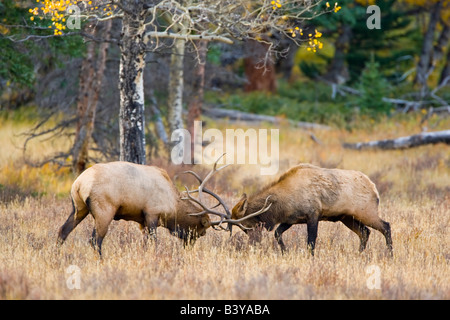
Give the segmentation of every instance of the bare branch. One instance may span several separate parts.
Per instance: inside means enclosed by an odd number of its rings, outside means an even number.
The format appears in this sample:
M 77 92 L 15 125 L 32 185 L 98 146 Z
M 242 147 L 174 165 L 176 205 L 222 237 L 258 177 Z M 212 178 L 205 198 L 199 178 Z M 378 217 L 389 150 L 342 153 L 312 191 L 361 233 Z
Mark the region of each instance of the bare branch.
M 161 38 L 180 39 L 188 41 L 202 40 L 211 41 L 215 41 L 222 42 L 228 44 L 233 44 L 233 42 L 230 38 L 223 36 L 212 35 L 204 34 L 187 34 L 183 35 L 183 34 L 167 32 L 150 31 L 145 34 L 145 41 L 148 42 L 152 38 Z
M 61 35 L 50 34 L 48 35 L 27 35 L 26 37 L 18 39 L 18 35 L 14 36 L 10 36 L 4 37 L 7 39 L 13 42 L 19 43 L 24 42 L 30 40 L 34 40 L 38 41 L 40 40 L 58 37 L 63 37 L 74 36 L 78 35 L 89 39 L 98 42 L 107 42 L 117 44 L 119 44 L 119 40 L 115 39 L 110 39 L 98 38 L 90 34 L 83 31 L 79 31 L 81 32 L 72 32 L 64 33 Z

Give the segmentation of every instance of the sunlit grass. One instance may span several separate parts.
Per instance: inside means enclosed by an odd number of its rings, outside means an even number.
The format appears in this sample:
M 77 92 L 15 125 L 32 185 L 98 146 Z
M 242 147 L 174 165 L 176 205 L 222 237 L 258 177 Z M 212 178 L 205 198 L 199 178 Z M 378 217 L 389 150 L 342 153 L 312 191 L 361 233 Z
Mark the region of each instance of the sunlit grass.
M 192 248 L 184 249 L 180 241 L 159 227 L 157 244 L 150 242 L 145 250 L 141 233 L 136 223 L 121 221 L 113 222 L 103 244 L 103 261 L 88 244 L 93 226 L 93 217 L 88 217 L 72 233 L 62 247 L 56 247 L 57 232 L 71 211 L 69 189 L 74 177 L 68 169 L 51 165 L 35 168 L 25 164 L 20 148 L 23 138 L 16 135 L 28 127 L 19 123 L 1 122 L 0 130 L 0 299 L 446 299 L 450 299 L 449 246 L 450 198 L 450 155 L 448 146 L 436 145 L 398 151 L 358 151 L 342 149 L 341 142 L 382 139 L 417 133 L 420 129 L 419 118 L 393 120 L 377 123 L 372 130 L 358 129 L 351 132 L 336 129 L 313 132 L 320 144 L 313 141 L 308 132 L 280 126 L 280 173 L 301 161 L 321 166 L 360 170 L 370 176 L 377 185 L 381 196 L 380 216 L 391 223 L 395 257 L 387 256 L 384 237 L 373 229 L 365 253 L 358 253 L 359 238 L 340 223 L 320 222 L 315 258 L 311 258 L 306 249 L 306 225 L 293 226 L 283 236 L 288 252 L 282 255 L 271 233 L 264 232 L 261 244 L 251 245 L 243 232 L 235 230 L 231 239 L 228 234 L 210 230 Z M 231 206 L 238 200 L 242 192 L 252 193 L 277 177 L 259 175 L 259 165 L 235 165 L 216 175 L 210 185 Z M 55 152 L 67 141 L 42 141 L 29 146 L 35 156 Z M 80 267 L 80 289 L 69 290 L 67 269 L 71 264 Z M 369 289 L 368 284 L 371 275 L 369 265 L 380 269 L 380 289 Z M 244 125 L 210 121 L 207 127 L 230 128 L 245 128 Z M 156 164 L 167 167 L 170 177 L 185 169 L 157 160 Z M 177 185 L 181 190 L 185 181 L 195 183 L 180 176 Z M 205 173 L 210 166 L 198 166 L 193 169 Z M 448 120 L 434 130 L 438 130 L 449 126 Z

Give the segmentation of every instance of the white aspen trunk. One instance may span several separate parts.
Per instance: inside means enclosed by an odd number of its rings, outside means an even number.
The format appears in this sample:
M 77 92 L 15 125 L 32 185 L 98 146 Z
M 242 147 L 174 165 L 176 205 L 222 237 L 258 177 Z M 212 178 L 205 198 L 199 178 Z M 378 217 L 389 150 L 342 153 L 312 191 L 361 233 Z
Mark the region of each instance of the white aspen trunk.
M 175 130 L 183 128 L 182 114 L 183 104 L 183 91 L 184 85 L 183 72 L 184 62 L 185 44 L 185 40 L 176 39 L 172 51 L 170 67 L 169 89 L 168 100 L 168 120 L 171 137 Z M 171 139 L 175 142 L 183 138 L 176 136 Z
M 191 150 L 192 160 L 195 164 L 195 147 L 196 141 L 202 142 L 202 133 L 195 130 L 195 121 L 199 121 L 201 117 L 201 113 L 204 95 L 205 70 L 208 42 L 203 40 L 197 42 L 196 45 L 198 54 L 198 58 L 197 65 L 194 70 L 193 74 L 192 87 L 192 91 L 190 95 L 188 107 L 187 126 L 189 132 L 191 136 Z
M 120 134 L 120 160 L 142 164 L 146 164 L 145 140 L 144 127 L 145 129 L 144 108 L 144 94 L 143 73 L 145 65 L 145 53 L 144 32 L 145 34 L 144 18 L 140 13 L 133 15 L 125 15 L 122 22 L 122 29 L 120 49 L 121 53 L 119 76 L 120 104 L 120 116 L 119 120 Z M 138 7 L 136 12 L 143 12 Z

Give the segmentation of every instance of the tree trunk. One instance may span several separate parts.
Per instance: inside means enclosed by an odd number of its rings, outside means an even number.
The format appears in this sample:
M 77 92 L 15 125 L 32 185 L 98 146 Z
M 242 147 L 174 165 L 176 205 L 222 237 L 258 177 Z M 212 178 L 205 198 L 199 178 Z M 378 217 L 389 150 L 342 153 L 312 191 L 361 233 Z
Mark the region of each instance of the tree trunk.
M 77 119 L 78 119 L 74 144 L 72 148 L 72 168 L 73 172 L 79 174 L 85 170 L 88 159 L 88 154 L 89 146 L 94 128 L 95 116 L 100 91 L 103 80 L 107 53 L 109 43 L 106 41 L 100 44 L 93 42 L 89 42 L 87 46 L 87 53 L 82 63 L 80 74 L 79 87 L 77 106 Z M 110 19 L 103 25 L 99 25 L 96 31 L 96 36 L 100 36 L 109 41 L 112 22 Z
M 267 52 L 269 48 L 269 45 L 255 40 L 247 40 L 244 44 L 245 48 L 244 69 L 247 81 L 247 83 L 243 89 L 247 92 L 255 91 L 276 92 L 276 80 L 275 67 L 271 57 L 267 57 Z
M 352 35 L 352 31 L 351 26 L 343 25 L 341 28 L 339 35 L 335 43 L 335 53 L 327 72 L 324 78 L 334 84 L 342 84 L 349 80 L 350 77 L 347 64 L 346 63 L 346 55 L 348 51 L 350 46 L 350 42 Z
M 437 63 L 439 61 L 443 58 L 444 52 L 446 47 L 449 42 L 450 38 L 450 24 L 448 24 L 444 23 L 443 28 L 436 44 L 434 47 L 433 52 L 433 54 L 432 63 L 434 67 Z
M 197 41 L 197 48 L 198 58 L 197 65 L 194 71 L 191 97 L 189 102 L 188 109 L 187 126 L 189 131 L 191 135 L 191 154 L 194 158 L 194 144 L 197 137 L 194 137 L 194 121 L 200 120 L 203 101 L 204 91 L 205 72 L 206 58 L 208 42 L 206 41 Z
M 165 128 L 162 118 L 154 92 L 154 90 L 150 89 L 148 94 L 149 94 L 150 99 L 149 108 L 155 127 L 156 134 L 161 141 L 162 141 L 165 146 L 167 146 L 169 142 Z
M 170 132 L 170 135 L 174 141 L 179 141 L 178 137 L 172 137 L 172 135 L 175 130 L 183 128 L 182 113 L 183 105 L 183 95 L 184 83 L 183 74 L 184 62 L 185 44 L 185 40 L 177 39 L 174 43 L 172 51 L 170 66 L 169 84 L 168 103 L 168 120 Z
M 446 131 L 427 132 L 415 135 L 394 139 L 390 139 L 377 141 L 363 142 L 350 144 L 345 142 L 343 145 L 344 148 L 360 150 L 367 149 L 379 149 L 388 150 L 403 149 L 415 147 L 423 145 L 430 144 L 443 143 L 450 144 L 450 130 L 444 130 Z
M 433 48 L 433 43 L 436 27 L 439 21 L 440 14 L 442 6 L 442 0 L 434 4 L 431 9 L 430 18 L 427 31 L 424 37 L 422 49 L 420 59 L 417 66 L 415 82 L 419 84 L 422 88 L 422 97 L 426 93 L 424 93 L 426 86 L 429 73 L 431 59 Z
M 440 76 L 439 83 L 439 85 L 442 85 L 445 81 L 447 85 L 450 84 L 450 46 L 447 50 L 446 62 Z
M 295 64 L 294 59 L 295 61 L 295 56 L 299 49 L 300 48 L 296 45 L 289 39 L 283 36 L 281 42 L 277 47 L 281 50 L 286 52 L 278 58 L 276 62 L 275 67 L 276 72 L 281 73 L 284 79 L 288 81 L 292 81 L 292 71 Z
M 142 164 L 146 163 L 145 137 L 144 130 L 145 126 L 144 109 L 144 96 L 143 73 L 145 65 L 145 47 L 144 38 L 145 28 L 144 24 L 145 20 L 143 14 L 144 10 L 142 9 L 143 3 L 136 1 L 134 10 L 135 14 L 125 14 L 122 23 L 122 30 L 120 48 L 121 54 L 119 76 L 120 106 L 119 122 L 120 134 L 120 160 Z

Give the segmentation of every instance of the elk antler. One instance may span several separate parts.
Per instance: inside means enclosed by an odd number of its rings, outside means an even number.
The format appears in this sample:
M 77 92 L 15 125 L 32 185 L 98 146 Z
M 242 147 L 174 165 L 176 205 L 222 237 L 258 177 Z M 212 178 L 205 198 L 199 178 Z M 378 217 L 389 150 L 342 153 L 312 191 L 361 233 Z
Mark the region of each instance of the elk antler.
M 187 197 L 181 199 L 191 201 L 199 206 L 203 209 L 201 212 L 189 214 L 195 216 L 206 214 L 211 214 L 219 216 L 220 220 L 211 222 L 212 227 L 217 230 L 216 226 L 222 230 L 224 230 L 232 232 L 232 225 L 236 225 L 243 229 L 252 229 L 242 225 L 242 222 L 247 219 L 254 217 L 268 211 L 272 204 L 272 203 L 267 205 L 270 195 L 266 199 L 263 207 L 256 212 L 235 220 L 231 218 L 231 214 L 229 209 L 223 200 L 215 193 L 205 187 L 205 183 L 211 178 L 213 174 L 230 165 L 225 165 L 219 168 L 217 168 L 218 161 L 226 154 L 224 153 L 215 161 L 213 168 L 204 179 L 201 179 L 199 175 L 192 171 L 181 172 L 193 175 L 200 183 L 200 186 L 195 190 L 190 190 L 185 186 Z M 216 206 L 209 208 L 201 202 L 201 195 L 203 191 L 208 194 L 214 197 L 219 202 Z M 220 205 L 225 209 L 225 214 L 214 209 L 219 206 Z M 199 192 L 198 200 L 190 194 Z M 222 226 L 223 222 L 228 224 L 227 229 Z
M 200 182 L 199 188 L 194 191 L 199 193 L 199 199 L 201 199 L 202 191 L 204 191 L 209 194 L 215 197 L 219 202 L 226 209 L 224 204 L 222 200 L 215 194 L 209 190 L 205 189 L 204 187 L 206 183 L 212 176 L 212 175 L 221 170 L 229 166 L 231 164 L 227 164 L 222 166 L 218 168 L 217 167 L 218 162 L 224 157 L 226 153 L 223 153 L 215 162 L 213 168 L 207 175 L 203 180 L 196 173 L 192 171 L 191 170 L 182 172 L 182 173 L 186 173 L 191 174 Z
M 188 200 L 193 202 L 200 206 L 203 210 L 203 211 L 196 213 L 189 214 L 189 215 L 194 216 L 196 216 L 204 214 L 211 214 L 219 216 L 221 218 L 220 221 L 216 222 L 217 221 L 211 222 L 211 225 L 214 229 L 216 225 L 222 229 L 223 230 L 228 230 L 221 226 L 222 222 L 223 222 L 229 217 L 227 214 L 214 210 L 213 209 L 219 205 L 222 204 L 223 208 L 224 206 L 225 211 L 229 211 L 227 207 L 221 199 L 219 200 L 219 204 L 211 208 L 206 207 L 204 204 L 195 198 L 191 196 L 191 193 L 195 193 L 199 190 L 195 190 L 191 191 L 185 186 L 187 197 L 188 198 L 181 198 L 184 200 Z M 215 197 L 219 197 L 213 193 L 211 194 Z
M 218 162 L 224 157 L 226 153 L 223 153 L 215 162 L 213 168 L 207 175 L 203 180 L 198 174 L 191 170 L 182 172 L 182 173 L 191 174 L 197 179 L 200 184 L 198 188 L 194 190 L 190 190 L 185 186 L 187 197 L 181 199 L 188 200 L 195 203 L 200 206 L 204 210 L 200 212 L 192 214 L 190 215 L 201 215 L 207 213 L 216 215 L 220 216 L 222 222 L 225 218 L 232 217 L 229 209 L 223 200 L 215 193 L 205 187 L 206 182 L 217 172 L 229 166 L 230 164 L 224 165 L 218 168 L 217 167 Z M 211 208 L 207 208 L 201 201 L 202 191 L 214 197 L 218 201 L 217 205 Z M 211 209 L 213 209 L 220 205 L 225 209 L 225 214 L 218 211 Z M 193 193 L 198 193 L 199 193 L 198 200 L 190 195 Z M 219 227 L 222 229 L 227 230 L 225 229 L 219 223 Z M 216 224 L 212 224 L 213 228 Z

